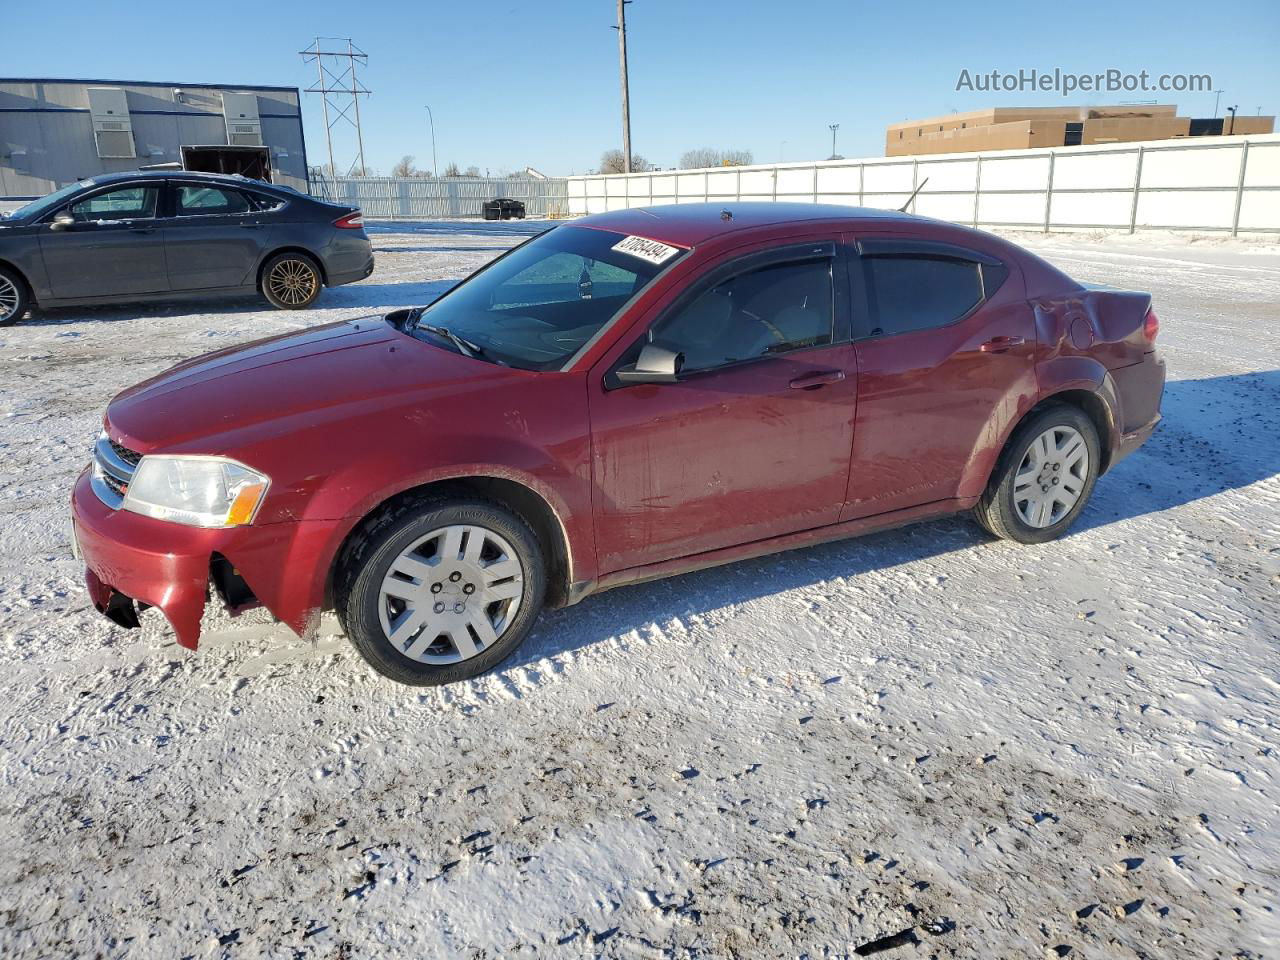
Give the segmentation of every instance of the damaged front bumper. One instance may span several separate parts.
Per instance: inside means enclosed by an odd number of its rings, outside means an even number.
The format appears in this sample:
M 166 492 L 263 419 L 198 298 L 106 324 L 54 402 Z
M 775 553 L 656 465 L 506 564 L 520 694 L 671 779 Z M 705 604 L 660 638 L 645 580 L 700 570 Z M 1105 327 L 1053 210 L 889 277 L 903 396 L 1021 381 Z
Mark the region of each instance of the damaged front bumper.
M 314 588 L 294 590 L 294 602 L 282 575 L 297 540 L 298 523 L 224 529 L 197 528 L 152 518 L 108 506 L 93 492 L 88 469 L 77 479 L 71 502 L 73 542 L 86 567 L 86 584 L 95 609 L 122 627 L 138 627 L 138 610 L 155 606 L 166 616 L 181 646 L 196 650 L 211 584 L 232 613 L 261 604 L 300 634 L 318 618 L 319 599 Z M 256 594 L 249 586 L 257 574 L 269 595 Z M 241 556 L 252 572 L 241 576 Z

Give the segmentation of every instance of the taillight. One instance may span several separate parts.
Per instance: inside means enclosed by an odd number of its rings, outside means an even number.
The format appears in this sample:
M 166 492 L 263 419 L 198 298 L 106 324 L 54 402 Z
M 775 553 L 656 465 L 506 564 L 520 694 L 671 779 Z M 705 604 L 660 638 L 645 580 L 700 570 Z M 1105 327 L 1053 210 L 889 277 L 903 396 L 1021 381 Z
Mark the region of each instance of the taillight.
M 1159 320 L 1153 309 L 1149 309 L 1144 320 L 1143 331 L 1145 337 L 1149 342 L 1154 343 L 1159 331 Z
M 340 218 L 334 222 L 334 226 L 343 229 L 362 229 L 364 225 L 362 212 L 357 210 Z

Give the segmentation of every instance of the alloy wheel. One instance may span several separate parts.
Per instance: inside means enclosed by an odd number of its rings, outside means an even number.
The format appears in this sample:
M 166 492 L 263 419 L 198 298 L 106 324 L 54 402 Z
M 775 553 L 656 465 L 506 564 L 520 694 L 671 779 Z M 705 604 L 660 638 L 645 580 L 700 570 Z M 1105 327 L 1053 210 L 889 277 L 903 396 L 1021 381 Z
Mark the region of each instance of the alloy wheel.
M 390 566 L 380 588 L 378 608 L 382 629 L 394 648 L 412 660 L 429 664 L 451 664 L 471 659 L 496 643 L 513 621 L 524 596 L 524 574 L 514 548 L 503 537 L 481 526 L 454 525 L 432 531 L 402 552 Z
M 268 284 L 273 295 L 281 302 L 292 305 L 305 304 L 315 291 L 318 279 L 313 268 L 304 261 L 295 259 L 285 259 L 278 262 L 272 269 L 268 278 Z
M 1075 506 L 1084 490 L 1089 476 L 1090 462 L 1088 445 L 1079 431 L 1068 425 L 1056 425 L 1046 430 L 1033 440 L 1025 452 L 1014 479 L 1013 501 L 1020 520 L 1034 528 L 1045 528 L 1060 522 Z
M 13 319 L 19 307 L 21 300 L 20 293 L 15 284 L 5 276 L 0 275 L 0 323 Z

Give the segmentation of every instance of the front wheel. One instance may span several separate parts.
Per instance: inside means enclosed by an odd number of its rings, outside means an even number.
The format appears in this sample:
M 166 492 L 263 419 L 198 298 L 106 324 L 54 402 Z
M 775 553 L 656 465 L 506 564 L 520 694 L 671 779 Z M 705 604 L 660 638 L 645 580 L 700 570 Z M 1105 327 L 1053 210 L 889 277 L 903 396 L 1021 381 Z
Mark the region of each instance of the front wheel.
M 521 645 L 542 607 L 546 569 L 534 534 L 524 520 L 493 503 L 476 500 L 422 500 L 404 504 L 374 520 L 349 546 L 338 574 L 337 606 L 344 630 L 359 653 L 376 671 L 397 682 L 413 685 L 437 685 L 469 679 L 497 666 Z
M 1078 408 L 1062 405 L 1047 409 L 1018 427 L 1004 450 L 986 490 L 974 511 L 978 522 L 995 536 L 1023 543 L 1043 543 L 1061 536 L 1084 508 L 1092 492 L 1101 464 L 1098 434 L 1091 420 Z
M 306 309 L 319 297 L 323 284 L 320 269 L 312 258 L 304 254 L 292 252 L 285 252 L 272 257 L 263 268 L 261 289 L 263 294 L 272 305 L 280 309 Z
M 24 316 L 29 306 L 29 299 L 23 279 L 6 268 L 0 267 L 0 326 L 7 326 L 15 324 Z

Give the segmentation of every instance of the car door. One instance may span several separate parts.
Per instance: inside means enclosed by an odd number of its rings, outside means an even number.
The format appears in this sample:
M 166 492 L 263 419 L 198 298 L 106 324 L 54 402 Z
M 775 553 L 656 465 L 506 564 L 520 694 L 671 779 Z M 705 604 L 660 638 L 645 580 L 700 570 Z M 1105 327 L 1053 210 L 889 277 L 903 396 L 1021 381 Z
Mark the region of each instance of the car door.
M 596 366 L 588 385 L 591 416 L 597 559 L 603 574 L 830 524 L 838 518 L 846 490 L 857 384 L 854 350 L 848 340 L 847 286 L 833 236 L 793 239 L 782 246 L 757 245 L 715 261 L 680 296 L 652 309 L 634 330 L 644 332 Z M 675 383 L 623 384 L 614 371 L 634 361 L 647 342 L 683 355 L 684 367 Z
M 156 219 L 161 189 L 158 181 L 117 184 L 75 199 L 41 224 L 37 237 L 53 297 L 60 299 L 108 297 L 165 292 L 168 288 L 163 241 Z M 72 222 L 68 225 L 54 223 L 53 217 L 65 212 L 71 214 Z
M 986 475 L 972 476 L 975 457 L 1001 440 L 1011 423 L 1033 402 L 1036 392 L 1034 365 L 1036 334 L 1033 311 L 1025 301 L 1020 271 L 988 253 L 953 244 L 892 235 L 865 234 L 847 239 L 859 375 L 857 414 L 847 504 L 841 519 L 851 519 L 956 497 L 980 495 Z
M 261 206 L 249 192 L 218 184 L 175 180 L 170 183 L 171 199 L 169 214 L 162 222 L 169 280 L 173 290 L 183 291 L 240 287 L 253 284 L 255 271 L 268 241 L 271 228 Z

